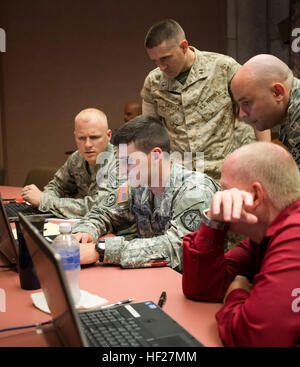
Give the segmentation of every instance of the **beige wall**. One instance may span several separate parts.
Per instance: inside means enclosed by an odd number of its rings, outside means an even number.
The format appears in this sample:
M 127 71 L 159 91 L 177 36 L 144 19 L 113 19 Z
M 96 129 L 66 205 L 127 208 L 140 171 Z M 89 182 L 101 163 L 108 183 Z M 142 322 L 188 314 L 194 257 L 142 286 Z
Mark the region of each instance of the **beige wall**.
M 159 20 L 167 18 L 173 18 L 179 21 L 185 30 L 190 43 L 203 50 L 225 52 L 226 46 L 225 35 L 226 2 L 219 0 L 154 1 L 130 0 L 123 1 L 117 0 L 106 1 L 92 0 L 9 0 L 0 2 L 1 26 L 7 32 L 6 53 L 1 53 L 3 90 L 1 97 L 5 111 L 2 121 L 6 144 L 5 165 L 7 169 L 7 185 L 22 185 L 30 168 L 43 165 L 60 166 L 66 159 L 65 152 L 75 148 L 73 140 L 73 118 L 81 109 L 91 106 L 103 109 L 107 114 L 112 129 L 118 127 L 123 121 L 123 107 L 128 100 L 137 99 L 146 74 L 154 67 L 147 58 L 143 45 L 145 34 L 150 25 Z

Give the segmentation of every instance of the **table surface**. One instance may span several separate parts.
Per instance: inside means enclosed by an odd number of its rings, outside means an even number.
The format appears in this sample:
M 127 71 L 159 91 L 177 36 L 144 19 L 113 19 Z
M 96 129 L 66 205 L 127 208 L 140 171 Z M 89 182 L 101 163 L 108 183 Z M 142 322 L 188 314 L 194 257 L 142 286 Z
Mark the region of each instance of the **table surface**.
M 207 346 L 222 346 L 218 333 L 215 314 L 220 308 L 222 304 L 199 302 L 187 299 L 183 294 L 181 285 L 182 275 L 167 267 L 157 268 L 123 269 L 118 266 L 111 266 L 96 264 L 91 266 L 83 267 L 80 273 L 80 288 L 89 292 L 105 298 L 111 303 L 125 299 L 132 298 L 137 302 L 150 300 L 157 303 L 162 291 L 167 291 L 167 301 L 163 308 L 168 314 L 203 344 Z M 30 291 L 21 289 L 18 274 L 12 270 L 0 268 L 0 307 L 0 329 L 10 327 L 19 326 L 48 321 L 52 317 L 38 309 L 33 305 L 30 294 L 42 290 Z M 45 335 L 36 333 L 34 329 L 23 330 L 0 332 L 0 346 L 42 346 L 55 345 Z M 2 197 L 10 198 L 4 195 L 14 195 L 19 198 L 22 189 L 0 186 Z

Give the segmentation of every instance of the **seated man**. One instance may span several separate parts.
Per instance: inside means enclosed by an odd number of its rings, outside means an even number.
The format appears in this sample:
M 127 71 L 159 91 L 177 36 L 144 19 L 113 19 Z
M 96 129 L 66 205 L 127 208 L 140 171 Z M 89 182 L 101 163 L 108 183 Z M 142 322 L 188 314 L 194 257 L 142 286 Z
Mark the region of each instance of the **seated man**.
M 216 315 L 220 336 L 225 346 L 291 346 L 300 341 L 300 285 L 300 176 L 296 163 L 288 152 L 277 144 L 258 142 L 241 147 L 230 155 L 223 164 L 221 176 L 222 191 L 215 193 L 208 211 L 203 219 L 204 223 L 199 230 L 186 236 L 183 241 L 183 292 L 187 297 L 204 301 L 223 301 L 223 306 Z M 224 255 L 224 239 L 227 231 L 245 235 L 249 237 Z
M 77 218 L 84 217 L 91 208 L 97 198 L 100 184 L 102 188 L 99 196 L 108 194 L 112 189 L 108 173 L 114 171 L 116 175 L 116 149 L 109 143 L 111 136 L 111 131 L 108 127 L 106 115 L 100 110 L 93 108 L 89 108 L 80 112 L 75 119 L 75 127 L 74 134 L 78 150 L 71 155 L 60 169 L 56 173 L 53 179 L 45 186 L 43 191 L 40 191 L 34 184 L 23 187 L 22 198 L 37 207 L 41 211 L 51 211 L 56 217 L 73 218 Z M 97 157 L 101 152 L 106 152 L 105 157 L 108 159 L 103 159 L 101 164 L 98 164 Z M 101 176 L 100 180 L 96 179 Z
M 135 117 L 142 114 L 142 107 L 140 103 L 135 101 L 131 101 L 126 104 L 124 110 L 124 123 L 126 123 Z
M 168 133 L 161 123 L 154 118 L 141 115 L 123 125 L 117 132 L 115 136 L 120 164 L 126 166 L 129 181 L 131 186 L 121 186 L 114 194 L 110 194 L 101 201 L 101 206 L 95 205 L 91 211 L 84 219 L 73 226 L 73 232 L 81 243 L 81 264 L 99 261 L 109 264 L 118 264 L 123 267 L 132 268 L 152 266 L 165 264 L 179 271 L 182 271 L 182 239 L 185 234 L 195 231 L 201 225 L 200 214 L 209 204 L 213 195 L 219 188 L 218 184 L 205 174 L 190 171 L 170 161 L 170 141 Z M 94 244 L 100 236 L 128 227 L 136 222 L 138 237 L 128 241 L 121 236 L 105 238 L 105 243 Z

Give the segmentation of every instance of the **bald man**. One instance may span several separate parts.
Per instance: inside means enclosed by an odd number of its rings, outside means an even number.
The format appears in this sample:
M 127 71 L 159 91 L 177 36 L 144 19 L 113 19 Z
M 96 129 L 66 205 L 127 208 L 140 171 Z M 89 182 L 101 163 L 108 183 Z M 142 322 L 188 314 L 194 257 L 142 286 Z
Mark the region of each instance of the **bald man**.
M 252 126 L 261 131 L 272 128 L 276 126 L 280 126 L 280 135 L 279 140 L 285 145 L 292 155 L 300 169 L 300 80 L 294 77 L 292 72 L 287 65 L 275 56 L 265 54 L 261 54 L 252 58 L 243 65 L 235 75 L 232 80 L 231 87 L 234 97 L 240 106 L 240 116 L 246 119 Z
M 223 190 L 214 194 L 209 208 L 202 220 L 204 223 L 199 230 L 186 236 L 183 241 L 183 291 L 187 297 L 204 301 L 223 301 L 223 306 L 216 315 L 220 336 L 225 346 L 291 346 L 300 341 L 300 289 L 299 284 L 300 272 L 300 177 L 297 165 L 288 151 L 276 144 L 258 142 L 241 147 L 229 156 L 222 167 L 221 184 Z M 249 237 L 224 255 L 224 242 L 227 231 L 244 235 Z
M 129 121 L 135 117 L 141 115 L 142 113 L 142 107 L 140 103 L 135 101 L 131 101 L 133 102 L 129 102 L 125 105 L 124 114 L 124 121 L 125 123 Z
M 108 127 L 107 116 L 101 111 L 94 108 L 89 108 L 80 112 L 75 118 L 75 124 L 74 133 L 77 149 L 67 160 L 63 166 L 57 171 L 53 179 L 45 186 L 42 192 L 34 184 L 23 187 L 22 198 L 35 206 L 41 211 L 45 212 L 48 211 L 52 212 L 55 216 L 65 218 L 80 218 L 84 217 L 98 199 L 102 199 L 102 195 L 106 196 L 109 192 L 113 190 L 112 186 L 113 182 L 109 182 L 110 177 L 108 173 L 113 173 L 117 174 L 117 163 L 115 158 L 116 150 L 110 143 L 111 131 Z M 105 159 L 97 161 L 98 154 L 105 152 Z M 99 192 L 99 184 L 101 187 L 101 192 Z

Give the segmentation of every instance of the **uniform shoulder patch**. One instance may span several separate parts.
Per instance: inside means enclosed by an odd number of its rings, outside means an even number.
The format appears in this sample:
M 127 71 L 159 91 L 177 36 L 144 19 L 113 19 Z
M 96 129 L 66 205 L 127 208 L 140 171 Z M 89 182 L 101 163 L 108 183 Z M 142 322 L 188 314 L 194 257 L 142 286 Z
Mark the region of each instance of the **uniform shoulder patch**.
M 126 183 L 119 187 L 118 192 L 118 196 L 117 194 L 118 200 L 118 204 L 123 203 L 128 201 L 128 184 Z
M 198 210 L 189 210 L 184 213 L 180 218 L 182 223 L 186 229 L 192 232 L 193 232 L 199 229 L 201 224 L 201 215 L 200 210 L 196 209 Z
M 111 193 L 104 197 L 103 202 L 102 202 L 104 206 L 109 207 L 113 206 L 116 203 L 117 199 L 116 195 L 115 193 Z

